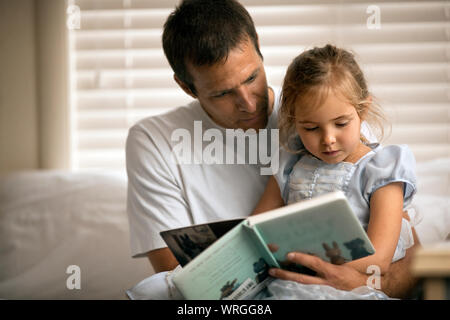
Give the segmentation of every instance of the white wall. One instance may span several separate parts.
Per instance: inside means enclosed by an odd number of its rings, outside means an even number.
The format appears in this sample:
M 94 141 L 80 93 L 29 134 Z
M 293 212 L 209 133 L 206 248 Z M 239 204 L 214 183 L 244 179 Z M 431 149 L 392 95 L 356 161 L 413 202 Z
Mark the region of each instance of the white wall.
M 62 0 L 0 0 L 0 174 L 19 170 L 40 169 L 70 169 L 70 127 L 68 100 L 68 77 L 67 32 L 65 24 L 65 10 L 66 2 Z
M 38 142 L 38 118 L 36 93 L 36 76 L 34 18 L 34 0 L 0 0 L 0 173 L 24 169 L 35 169 L 39 167 Z

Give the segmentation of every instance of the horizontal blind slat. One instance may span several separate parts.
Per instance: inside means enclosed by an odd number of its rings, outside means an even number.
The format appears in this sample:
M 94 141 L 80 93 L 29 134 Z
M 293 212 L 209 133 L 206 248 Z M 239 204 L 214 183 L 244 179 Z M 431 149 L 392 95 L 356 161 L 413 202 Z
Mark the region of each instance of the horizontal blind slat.
M 416 43 L 369 44 L 346 44 L 341 46 L 355 53 L 357 59 L 361 65 L 376 63 L 423 63 L 438 62 L 447 63 L 450 59 L 450 43 L 446 41 L 442 42 Z M 261 49 L 264 56 L 265 64 L 272 65 L 288 65 L 292 60 L 296 56 L 304 50 L 312 48 L 313 44 L 306 46 L 266 46 Z
M 290 45 L 310 45 L 323 39 L 327 42 L 342 43 L 396 43 L 450 41 L 450 26 L 449 21 L 443 22 L 403 23 L 384 23 L 380 29 L 374 30 L 368 29 L 364 23 L 351 25 L 332 25 L 304 26 L 293 25 L 287 26 L 264 26 L 256 28 L 259 36 L 261 46 Z M 100 49 L 132 49 L 159 48 L 161 44 L 162 29 L 129 29 L 123 30 L 100 31 L 96 30 L 78 30 L 75 35 L 75 50 Z
M 82 11 L 113 10 L 142 9 L 155 9 L 168 8 L 173 9 L 177 4 L 178 6 L 180 0 L 112 0 L 104 1 L 82 0 L 75 0 L 74 2 Z M 270 7 L 274 6 L 285 5 L 289 6 L 302 4 L 303 5 L 334 5 L 337 0 L 276 0 L 278 1 L 270 0 L 242 0 L 240 1 L 245 7 L 260 6 L 266 6 Z M 341 5 L 360 4 L 364 4 L 369 5 L 373 4 L 373 0 L 340 0 Z M 395 3 L 425 3 L 428 1 L 420 0 L 395 0 Z M 376 3 L 381 4 L 393 2 L 392 0 L 377 0 Z M 441 3 L 446 1 L 437 1 Z
M 78 91 L 76 98 L 77 104 L 79 109 L 99 108 L 99 107 L 110 108 L 121 108 L 125 107 L 142 108 L 148 108 L 152 107 L 159 108 L 170 108 L 188 103 L 194 100 L 179 89 L 148 89 L 146 90 L 96 90 L 97 92 L 93 90 L 83 91 Z
M 357 58 L 362 65 L 378 63 L 448 63 L 450 60 L 450 42 L 434 42 L 425 44 L 419 43 L 387 44 L 345 45 L 348 50 L 355 52 Z M 104 69 L 137 69 L 170 68 L 162 50 L 152 49 L 146 50 L 103 50 L 77 51 L 74 59 L 77 70 Z M 312 48 L 314 46 L 265 46 L 261 48 L 266 66 L 286 66 L 291 62 L 293 58 L 306 49 Z
M 383 109 L 388 119 L 392 124 L 395 128 L 398 124 L 405 123 L 417 125 L 424 124 L 450 124 L 450 104 L 438 104 L 434 105 L 428 104 L 429 105 L 413 106 L 410 105 L 406 106 L 394 106 L 384 105 Z
M 439 145 L 444 148 L 450 145 L 450 127 L 446 124 L 399 124 L 393 128 L 391 133 L 385 137 L 383 144 L 400 144 L 417 145 L 428 144 L 436 146 Z M 127 136 L 128 128 L 110 129 L 109 128 L 103 130 L 99 129 L 93 130 L 79 130 L 78 141 L 80 149 L 100 149 L 108 145 L 110 146 L 123 147 Z
M 105 90 L 101 89 L 97 90 L 79 90 L 77 93 L 77 98 L 82 108 L 86 107 L 90 104 L 104 102 L 116 99 L 124 104 L 135 105 L 134 103 L 143 103 L 152 104 L 158 101 L 169 98 L 183 103 L 193 100 L 181 90 L 177 88 L 170 89 L 168 88 L 158 88 L 160 89 Z M 449 102 L 450 87 L 450 83 L 438 83 L 434 84 L 378 84 L 370 86 L 371 90 L 378 98 L 386 103 L 394 103 L 409 102 L 413 103 L 422 102 L 438 103 Z
M 425 144 L 429 143 L 436 144 L 441 144 L 446 145 L 450 144 L 450 127 L 448 123 L 440 124 L 421 124 L 398 124 L 392 128 L 391 135 L 386 139 L 387 143 L 392 144 Z
M 114 70 L 89 70 L 79 71 L 76 78 L 78 90 L 101 89 L 166 88 L 177 88 L 177 84 L 173 79 L 173 71 L 168 68 L 161 69 L 135 70 L 120 69 Z M 377 64 L 365 65 L 362 68 L 367 80 L 370 84 L 387 83 L 419 83 L 428 82 L 433 83 L 446 82 L 450 80 L 450 64 L 446 63 L 426 63 L 422 64 Z M 270 83 L 282 83 L 287 68 L 283 66 L 273 66 L 268 65 L 265 69 Z
M 141 119 L 150 116 L 158 114 L 162 111 L 166 111 L 166 108 L 150 108 L 141 110 L 137 109 L 131 110 L 124 108 L 123 109 L 93 110 L 86 110 L 78 113 L 77 126 L 78 131 L 86 130 L 99 131 L 108 129 L 126 129 L 132 124 Z M 442 106 L 438 104 L 437 106 L 427 105 L 418 106 L 390 107 L 383 106 L 388 122 L 392 125 L 394 129 L 403 124 L 418 126 L 425 125 L 448 125 L 450 121 L 450 106 Z
M 125 69 L 111 70 L 99 70 L 81 71 L 77 73 L 77 90 L 99 89 L 101 88 L 105 89 L 142 88 L 175 88 L 177 85 L 173 77 L 173 71 L 168 68 L 164 69 L 135 70 L 130 71 Z
M 124 147 L 119 146 L 116 148 L 106 148 L 87 150 L 82 150 L 78 151 L 78 160 L 81 168 L 124 168 L 125 160 L 125 154 Z M 435 145 L 427 143 L 428 144 L 408 144 L 415 157 L 417 162 L 429 161 L 438 158 L 446 158 L 450 157 L 450 145 L 441 145 L 439 144 Z
M 325 7 L 321 5 L 306 5 L 274 6 L 266 7 L 256 6 L 247 8 L 257 26 L 284 25 L 308 25 L 333 24 L 358 24 L 365 23 L 369 15 L 367 11 L 367 4 L 336 4 Z M 85 11 L 81 16 L 81 29 L 86 30 L 133 29 L 153 29 L 160 28 L 165 22 L 172 9 L 144 9 L 136 10 L 130 9 L 128 10 L 105 10 Z M 446 21 L 447 19 L 444 9 L 446 5 L 444 2 L 420 3 L 390 3 L 378 4 L 383 23 L 412 23 Z
M 262 27 L 258 29 L 261 46 L 266 46 L 294 44 L 303 45 L 322 44 L 325 42 L 330 42 L 338 45 L 348 43 L 359 44 L 372 43 L 398 43 L 421 42 L 449 41 L 450 38 L 447 30 L 450 26 L 446 21 L 441 23 L 422 23 L 400 24 L 386 24 L 385 22 L 379 30 L 373 30 L 367 29 L 365 25 L 358 25 L 334 27 L 335 26 L 313 27 L 307 27 L 295 26 L 285 27 L 281 26 L 271 27 Z
M 372 85 L 370 90 L 380 101 L 380 103 L 433 103 L 450 103 L 450 83 L 437 83 L 435 84 L 425 83 L 423 84 L 394 84 Z

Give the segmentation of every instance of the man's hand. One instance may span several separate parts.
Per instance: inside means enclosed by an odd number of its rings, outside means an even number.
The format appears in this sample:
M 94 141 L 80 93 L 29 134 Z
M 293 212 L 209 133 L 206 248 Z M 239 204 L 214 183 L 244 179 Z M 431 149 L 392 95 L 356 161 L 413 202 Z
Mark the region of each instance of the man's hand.
M 288 254 L 287 259 L 292 262 L 302 265 L 318 273 L 316 276 L 312 276 L 288 271 L 275 268 L 270 269 L 270 274 L 275 277 L 285 280 L 290 280 L 305 284 L 325 284 L 341 290 L 351 290 L 358 287 L 367 285 L 367 278 L 372 275 L 365 274 L 358 271 L 347 265 L 335 265 L 328 262 L 324 261 L 318 257 L 298 252 Z M 387 273 L 381 277 L 381 290 L 390 297 L 401 298 L 407 298 L 419 281 L 411 274 L 410 267 L 415 249 L 421 245 L 414 228 L 412 228 L 413 237 L 415 242 L 414 246 L 408 249 L 404 258 L 392 264 Z
M 297 252 L 292 252 L 287 255 L 288 261 L 301 265 L 317 272 L 317 276 L 312 276 L 284 270 L 275 268 L 270 269 L 270 274 L 275 277 L 285 280 L 290 280 L 305 284 L 319 284 L 328 285 L 340 290 L 351 290 L 360 286 L 366 285 L 367 275 L 361 273 L 351 267 L 344 265 L 335 265 L 327 262 L 315 256 Z

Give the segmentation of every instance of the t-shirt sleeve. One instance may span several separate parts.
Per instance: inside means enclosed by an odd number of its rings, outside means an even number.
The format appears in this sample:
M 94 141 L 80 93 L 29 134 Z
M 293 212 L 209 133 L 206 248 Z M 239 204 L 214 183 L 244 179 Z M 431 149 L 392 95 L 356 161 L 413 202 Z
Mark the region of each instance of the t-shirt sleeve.
M 415 171 L 415 159 L 413 154 L 407 145 L 391 145 L 385 147 L 376 153 L 367 163 L 363 176 L 363 182 L 365 185 L 363 195 L 367 202 L 370 203 L 370 198 L 373 193 L 380 188 L 394 182 L 404 182 L 404 208 L 411 203 L 413 197 L 416 191 L 416 187 L 417 181 Z
M 167 246 L 158 232 L 191 224 L 190 211 L 182 191 L 169 166 L 170 154 L 165 154 L 154 141 L 149 133 L 134 126 L 129 132 L 126 143 L 126 163 L 128 178 L 127 212 L 129 220 L 131 250 L 133 257 L 143 256 L 149 251 Z

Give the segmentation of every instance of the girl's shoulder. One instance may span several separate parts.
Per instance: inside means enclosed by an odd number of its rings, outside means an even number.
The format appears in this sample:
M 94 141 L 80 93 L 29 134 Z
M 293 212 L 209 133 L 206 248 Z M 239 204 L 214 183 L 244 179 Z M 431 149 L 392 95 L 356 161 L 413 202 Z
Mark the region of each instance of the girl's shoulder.
M 405 185 L 405 198 L 412 196 L 415 192 L 417 182 L 415 170 L 416 164 L 414 154 L 407 145 L 390 145 L 384 146 L 378 145 L 374 145 L 371 152 L 367 155 L 361 163 L 359 168 L 360 180 L 364 189 L 364 193 L 370 198 L 370 195 L 379 188 L 394 182 L 403 182 Z
M 415 158 L 413 153 L 409 147 L 405 144 L 399 145 L 389 145 L 383 146 L 379 144 L 370 144 L 371 151 L 365 156 L 360 160 L 365 160 L 366 165 L 369 164 L 373 166 L 391 167 L 394 165 L 410 166 L 415 167 Z

